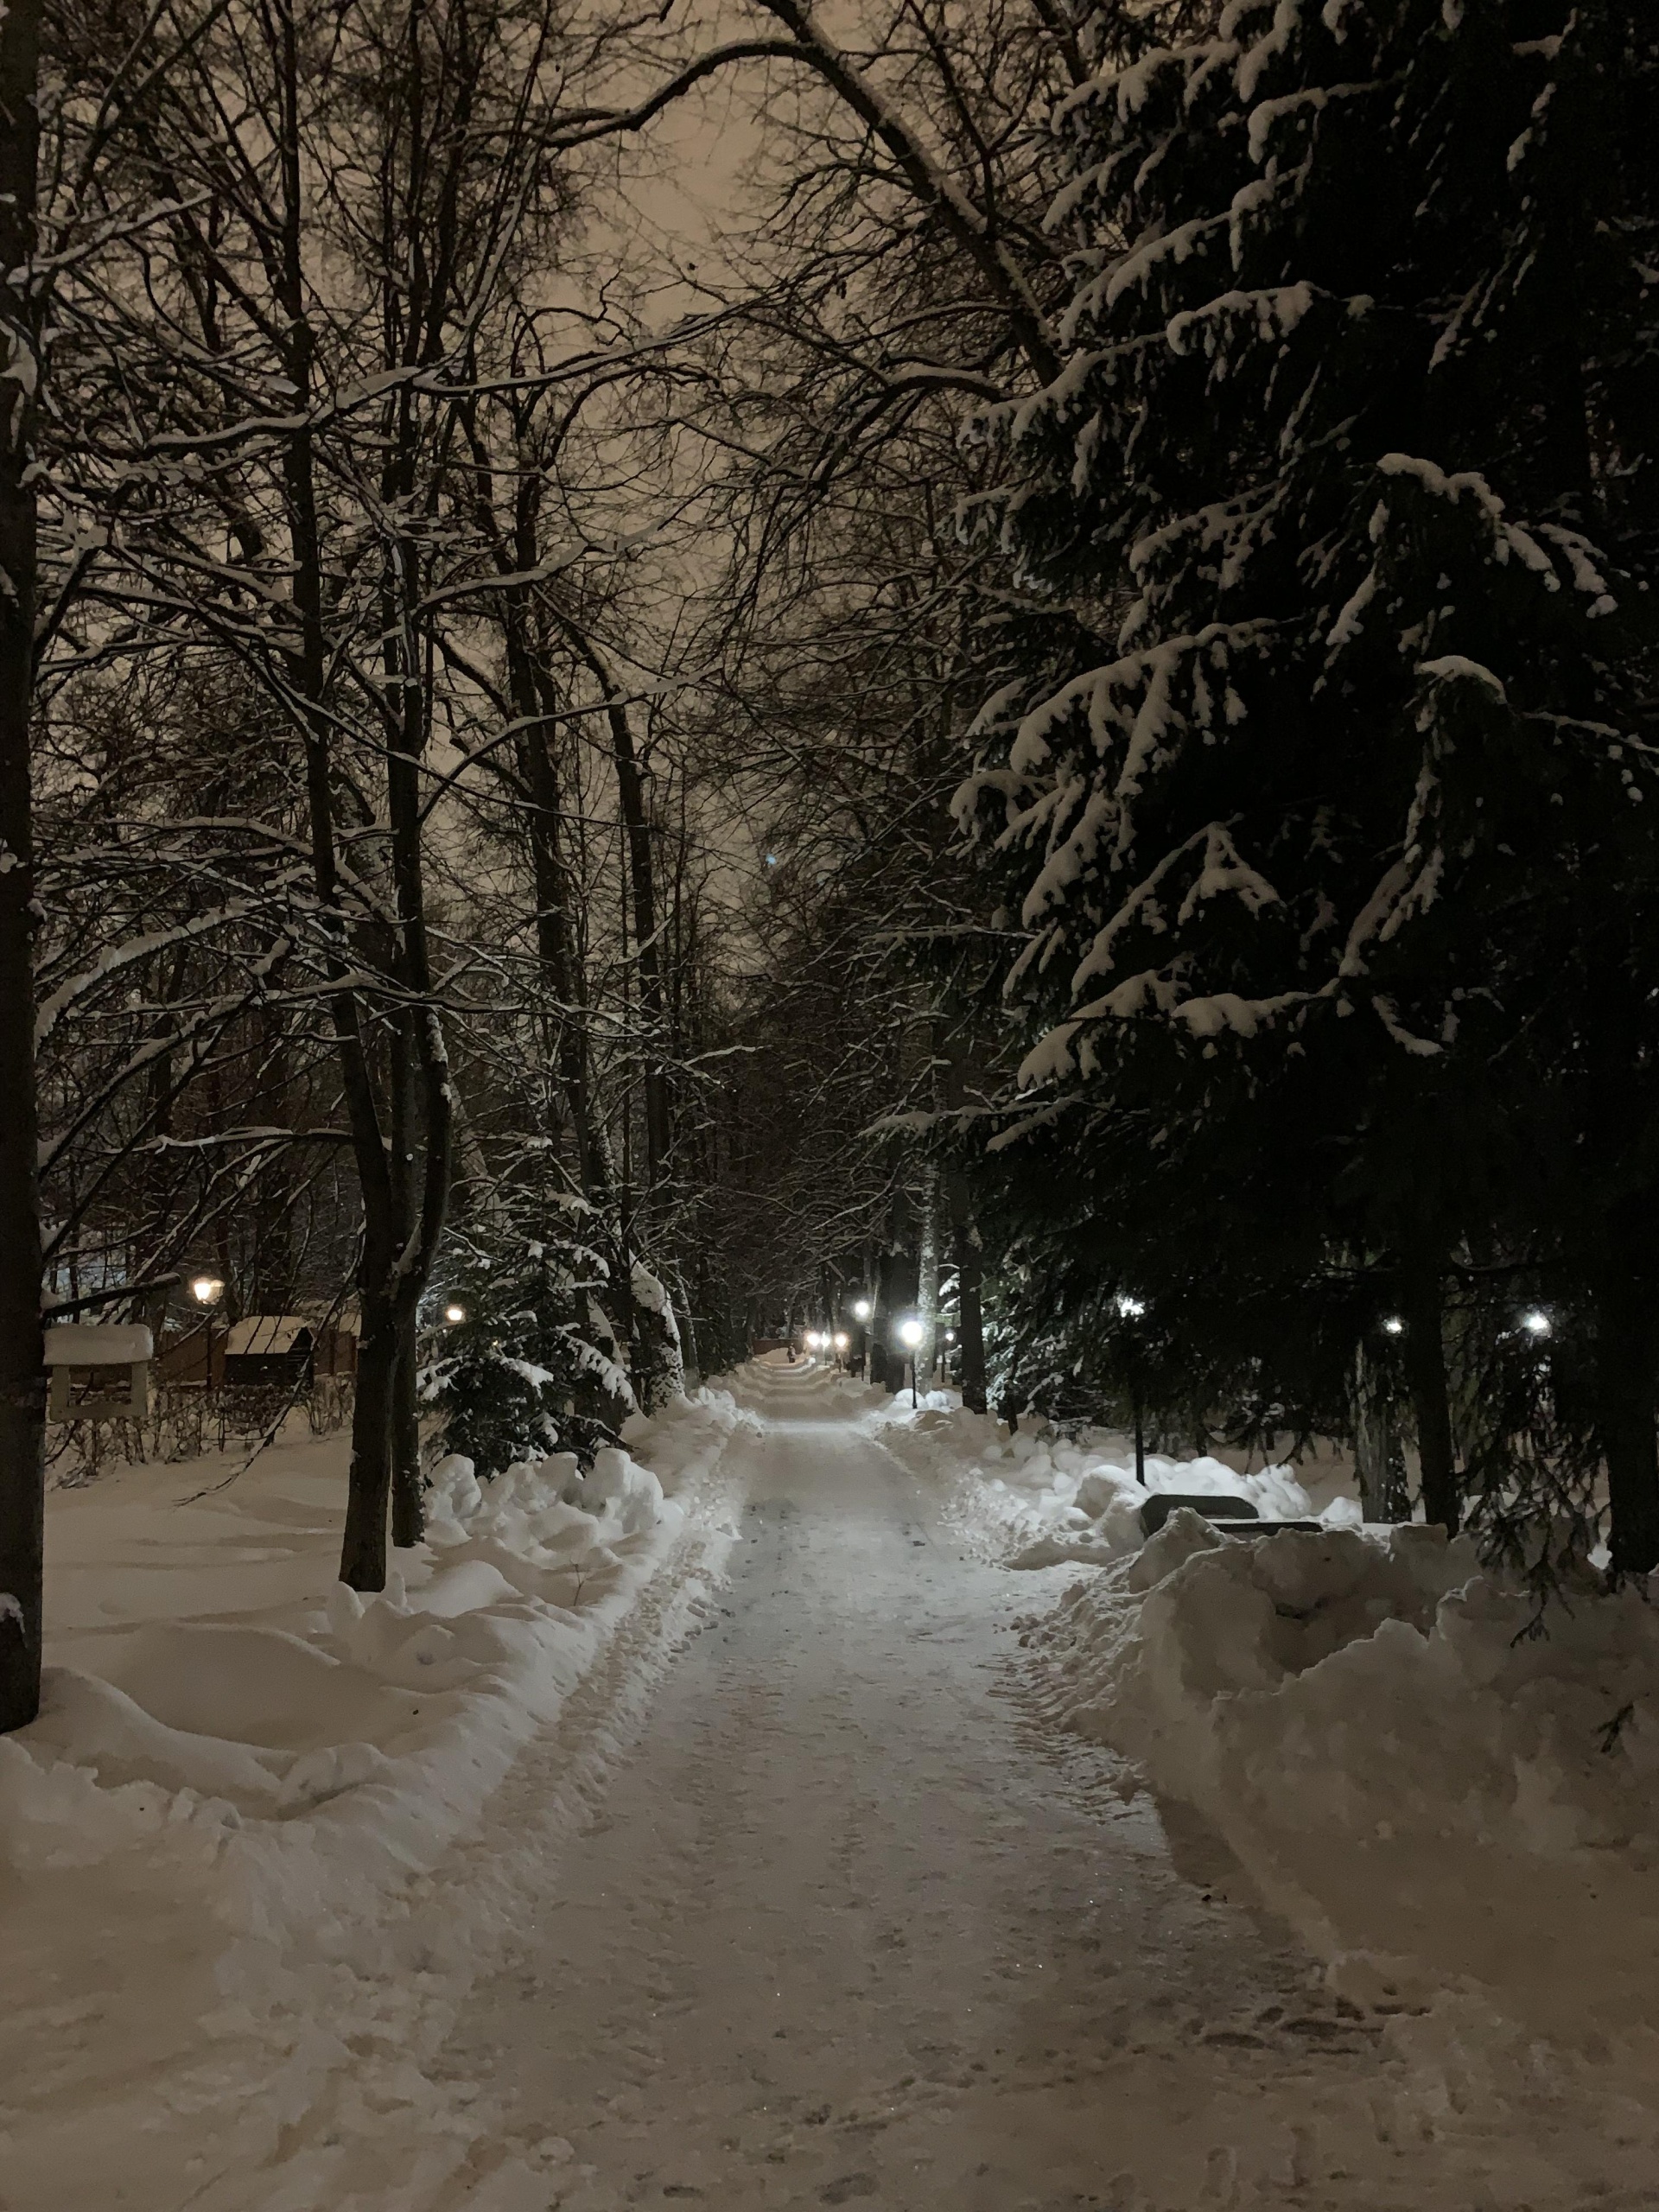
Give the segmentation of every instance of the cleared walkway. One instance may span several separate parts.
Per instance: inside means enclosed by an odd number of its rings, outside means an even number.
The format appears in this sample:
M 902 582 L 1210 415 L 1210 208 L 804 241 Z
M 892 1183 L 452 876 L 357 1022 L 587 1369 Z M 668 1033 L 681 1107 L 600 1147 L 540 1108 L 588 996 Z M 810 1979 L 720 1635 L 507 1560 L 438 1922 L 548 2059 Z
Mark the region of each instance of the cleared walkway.
M 1380 2056 L 1376 2031 L 1336 2005 L 1275 1933 L 1178 1872 L 1154 1815 L 1119 1802 L 1105 1755 L 1048 1736 L 1024 1706 L 1012 1616 L 1046 1596 L 1026 1578 L 965 1561 L 914 1482 L 809 1378 L 781 1373 L 750 1386 L 767 1434 L 747 1444 L 747 1504 L 730 1587 L 709 1626 L 677 1661 L 593 1822 L 563 1853 L 534 1923 L 505 1969 L 476 1992 L 435 2069 L 452 2094 L 483 2098 L 499 2117 L 495 2139 L 532 2169 L 499 2194 L 505 2212 L 554 2204 L 569 2212 L 686 2201 L 732 2209 L 861 2203 L 878 2212 L 1056 2212 L 1075 2205 L 1157 2212 L 1253 2205 L 1554 2207 L 1589 2201 L 1551 2154 L 1548 2115 L 1517 2133 L 1513 2112 L 1446 2103 L 1439 2126 Z

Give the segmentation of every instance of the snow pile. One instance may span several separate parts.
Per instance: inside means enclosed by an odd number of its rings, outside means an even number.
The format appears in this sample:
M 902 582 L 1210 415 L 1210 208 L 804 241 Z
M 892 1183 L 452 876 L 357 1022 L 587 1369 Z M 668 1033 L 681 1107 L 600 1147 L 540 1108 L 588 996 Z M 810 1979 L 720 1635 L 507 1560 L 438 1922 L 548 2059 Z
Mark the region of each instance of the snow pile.
M 1326 1961 L 1334 1986 L 1361 2001 L 1401 2003 L 1457 1983 L 1534 2029 L 1564 2034 L 1659 2023 L 1659 1836 L 1652 1816 L 1659 1783 L 1659 1613 L 1634 1587 L 1609 1597 L 1587 1580 L 1539 1621 L 1530 1596 L 1480 1571 L 1472 1547 L 1419 1525 L 1373 1533 L 1283 1534 L 1249 1541 L 1220 1536 L 1192 1512 L 1179 1511 L 1135 1560 L 1115 1562 L 1069 1592 L 1050 1619 L 1033 1627 L 1058 1717 L 1131 1759 L 1155 1793 L 1196 1808 L 1223 1836 L 1262 1897 Z
M 1159 1492 L 1243 1498 L 1268 1519 L 1311 1517 L 1314 1510 L 1308 1492 L 1289 1467 L 1275 1466 L 1242 1475 L 1209 1455 L 1181 1460 L 1148 1453 L 1144 1486 L 1135 1478 L 1132 1445 L 1119 1437 L 1066 1439 L 1052 1432 L 1007 1431 L 1001 1422 L 963 1409 L 954 1393 L 932 1392 L 912 1412 L 908 1395 L 885 1401 L 867 1417 L 874 1431 L 912 1470 L 941 1479 L 953 1492 L 953 1518 L 980 1548 L 1020 1567 L 1044 1567 L 1071 1561 L 1099 1563 L 1138 1549 L 1142 1541 L 1138 1516 L 1147 1497 Z M 1357 1523 L 1359 1508 L 1339 1496 L 1323 1516 L 1333 1527 Z
M 552 1719 L 677 1541 L 686 1516 L 674 1498 L 710 1467 L 744 1416 L 728 1395 L 703 1389 L 651 1422 L 630 1422 L 626 1449 L 601 1452 L 585 1479 L 568 1455 L 516 1467 L 481 1486 L 467 1460 L 450 1458 L 435 1471 L 427 1543 L 397 1554 L 385 1592 L 365 1599 L 334 1581 L 346 1447 L 340 1438 L 277 1449 L 219 1490 L 180 1500 L 181 1470 L 143 1468 L 54 1502 L 48 1618 L 60 1625 L 39 1721 L 0 1743 L 0 1941 L 10 1958 L 39 1955 L 60 1985 L 88 1924 L 104 1930 L 96 1968 L 118 1980 L 124 1948 L 139 1956 L 158 1927 L 188 1907 L 194 1942 L 210 1953 L 239 1939 L 325 1955 L 340 1922 L 373 1916 L 382 1901 L 468 1828 L 527 1739 Z M 121 1934 L 111 1934 L 108 1898 L 124 1896 Z M 60 1931 L 61 1958 L 41 1936 L 47 1921 Z

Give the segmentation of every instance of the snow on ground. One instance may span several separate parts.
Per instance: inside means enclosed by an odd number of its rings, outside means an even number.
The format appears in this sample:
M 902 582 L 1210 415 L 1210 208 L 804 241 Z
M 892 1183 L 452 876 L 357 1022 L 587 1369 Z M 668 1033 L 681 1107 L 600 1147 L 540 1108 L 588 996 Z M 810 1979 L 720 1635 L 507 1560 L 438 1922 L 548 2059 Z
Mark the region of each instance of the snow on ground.
M 719 1565 L 721 1514 L 685 1516 L 734 1430 L 747 1421 L 728 1394 L 705 1391 L 628 1430 L 627 1450 L 601 1453 L 585 1482 L 569 1457 L 512 1470 L 480 1490 L 465 1460 L 443 1463 L 430 1502 L 428 1542 L 396 1559 L 387 1592 L 365 1602 L 335 1581 L 348 1446 L 343 1435 L 278 1445 L 241 1473 L 239 1458 L 134 1467 L 52 1497 L 48 1518 L 48 1668 L 40 1720 L 0 1742 L 0 1954 L 6 1961 L 7 2005 L 0 2023 L 0 2136 L 7 2178 L 70 2171 L 89 2096 L 112 2122 L 137 2082 L 209 2099 L 215 2049 L 278 1993 L 291 2009 L 295 1980 L 397 1912 L 400 1892 L 468 1832 L 531 1738 L 545 1734 L 652 1580 L 672 1560 L 703 1587 Z M 344 2050 L 289 2049 L 299 2103 Z M 0 2202 L 72 2202 L 75 2197 L 0 2194 Z
M 1332 1986 L 1367 2000 L 1464 1987 L 1542 2033 L 1652 2036 L 1659 2023 L 1659 1610 L 1635 1586 L 1608 1596 L 1589 1578 L 1539 1617 L 1534 1599 L 1481 1567 L 1471 1542 L 1419 1526 L 1235 1541 L 1179 1513 L 1134 1561 L 1105 1567 L 1031 1631 L 1048 1658 L 1058 1717 L 1133 1759 L 1155 1792 L 1198 1809 L 1224 1838 L 1258 1891 L 1328 1963 Z
M 955 1391 L 923 1393 L 913 1409 L 909 1391 L 896 1395 L 843 1379 L 838 1388 L 906 1466 L 946 1484 L 955 1522 L 984 1554 L 1023 1567 L 1046 1567 L 1072 1560 L 1097 1564 L 1140 1548 L 1139 1510 L 1154 1492 L 1245 1498 L 1266 1518 L 1300 1518 L 1315 1514 L 1314 1497 L 1293 1468 L 1278 1465 L 1242 1473 L 1212 1456 L 1179 1459 L 1147 1453 L 1145 1486 L 1135 1479 L 1133 1440 L 1098 1431 L 1070 1439 L 1046 1428 L 1008 1433 L 1003 1423 L 965 1410 Z M 1319 1492 L 1327 1498 L 1320 1517 L 1336 1528 L 1357 1524 L 1360 1509 L 1325 1472 Z
M 1180 1515 L 1136 1557 L 1107 1517 L 1124 1478 L 1110 1439 L 991 1459 L 995 1428 L 775 1361 L 631 1436 L 573 1508 L 567 1468 L 519 1474 L 477 1496 L 462 1467 L 445 1469 L 429 1544 L 401 1561 L 402 1587 L 361 1608 L 332 1585 L 344 1455 L 339 1439 L 283 1447 L 222 1490 L 178 1466 L 131 1471 L 53 1501 L 54 1694 L 37 1729 L 0 1746 L 0 2203 L 23 2212 L 610 2212 L 673 2197 L 753 2212 L 868 2202 L 872 2212 L 1244 2212 L 1300 2202 L 1333 2212 L 1647 2212 L 1659 2150 L 1659 2097 L 1644 2006 L 1652 1964 L 1651 1861 L 1641 1834 L 1654 1653 L 1645 1612 L 1582 1597 L 1558 1640 L 1515 1643 L 1518 1603 L 1424 1529 L 1227 1541 Z M 1103 1561 L 1009 1572 L 1045 1541 Z M 1573 2021 L 1557 1979 L 1610 2009 Z M 1150 1471 L 1170 1488 L 1203 1488 L 1189 1463 Z
M 1227 1845 L 1247 1883 L 1326 1964 L 1331 1986 L 1369 2005 L 1417 2005 L 1455 1992 L 1472 2018 L 1496 2012 L 1527 2030 L 1580 2042 L 1588 2031 L 1619 2036 L 1639 2073 L 1659 2059 L 1659 1610 L 1636 1587 L 1609 1597 L 1588 1573 L 1541 1617 L 1531 1596 L 1482 1568 L 1471 1543 L 1419 1525 L 1362 1529 L 1354 1501 L 1338 1493 L 1325 1507 L 1325 1530 L 1236 1541 L 1179 1511 L 1142 1549 L 1134 1516 L 1144 1496 L 1113 1447 L 1005 1432 L 937 1393 L 921 1405 L 871 1392 L 865 1419 L 904 1463 L 942 1483 L 958 1525 L 1017 1567 L 1087 1561 L 1096 1570 L 1027 1626 L 1052 1719 L 1125 1755 L 1161 1804 L 1196 1812 Z M 1306 1516 L 1309 1494 L 1286 1467 L 1240 1477 L 1217 1461 L 1147 1459 L 1151 1489 L 1249 1496 L 1265 1516 Z
M 658 1688 L 638 1740 L 611 1773 L 588 1827 L 569 1840 L 496 1973 L 475 1984 L 425 2069 L 418 2105 L 363 2143 L 380 2161 L 378 2189 L 348 2160 L 333 2173 L 330 2212 L 616 2212 L 683 2202 L 735 2212 L 1274 2212 L 1294 2204 L 1333 2212 L 1649 2212 L 1659 2137 L 1655 2113 L 1552 2056 L 1507 2052 L 1439 2016 L 1396 2021 L 1338 1995 L 1279 1923 L 1222 1896 L 1199 1870 L 1202 1847 L 1141 1796 L 1122 1802 L 1116 1754 L 1053 1726 L 1008 1630 L 1022 1607 L 1067 1587 L 1075 1568 L 1017 1573 L 963 1553 L 940 1484 L 897 1465 L 869 1405 L 798 1365 L 744 1378 L 765 1431 L 736 1440 L 747 1498 L 729 1589 Z M 471 2146 L 439 2187 L 416 2183 L 411 2153 L 435 2113 L 464 2115 Z

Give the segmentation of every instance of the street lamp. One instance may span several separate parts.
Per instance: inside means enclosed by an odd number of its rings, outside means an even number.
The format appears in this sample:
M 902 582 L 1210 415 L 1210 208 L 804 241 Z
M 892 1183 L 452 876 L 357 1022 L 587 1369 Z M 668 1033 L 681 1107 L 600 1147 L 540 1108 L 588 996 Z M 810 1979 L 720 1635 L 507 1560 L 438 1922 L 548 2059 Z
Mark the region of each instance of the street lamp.
M 1145 1427 L 1139 1332 L 1131 1330 L 1125 1332 L 1134 1429 L 1135 1478 L 1138 1484 L 1145 1487 Z M 1145 1316 L 1145 1302 L 1130 1294 L 1119 1294 L 1115 1301 L 1116 1312 L 1124 1321 L 1134 1322 Z
M 867 1299 L 861 1299 L 855 1302 L 853 1309 L 855 1319 L 861 1322 L 866 1322 L 870 1319 L 872 1309 L 870 1301 Z
M 836 1364 L 839 1369 L 842 1365 L 849 1346 L 850 1340 L 848 1333 L 843 1331 L 836 1332 L 833 1340 L 834 1347 L 836 1356 Z
M 191 1294 L 197 1303 L 204 1307 L 209 1307 L 217 1303 L 223 1294 L 225 1285 L 221 1280 L 203 1274 L 193 1280 L 190 1285 Z
M 902 1343 L 909 1352 L 912 1382 L 912 1410 L 916 1409 L 918 1402 L 916 1354 L 925 1338 L 925 1332 L 922 1321 L 912 1317 L 906 1319 L 900 1325 L 899 1333 Z
M 445 1322 L 452 1325 L 461 1324 L 467 1319 L 466 1309 L 459 1303 L 452 1301 L 446 1304 L 442 1310 Z

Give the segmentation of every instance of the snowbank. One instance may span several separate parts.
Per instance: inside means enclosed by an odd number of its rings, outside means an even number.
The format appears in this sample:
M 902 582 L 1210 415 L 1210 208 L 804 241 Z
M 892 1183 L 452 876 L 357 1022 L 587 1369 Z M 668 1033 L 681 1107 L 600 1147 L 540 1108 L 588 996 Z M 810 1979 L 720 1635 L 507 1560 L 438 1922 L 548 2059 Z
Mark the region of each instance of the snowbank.
M 1000 1422 L 963 1409 L 955 1393 L 925 1393 L 914 1412 L 907 1393 L 890 1400 L 877 1391 L 866 1419 L 905 1465 L 942 1482 L 951 1494 L 951 1516 L 976 1548 L 1019 1567 L 1045 1567 L 1071 1561 L 1101 1563 L 1140 1548 L 1140 1508 L 1157 1491 L 1246 1498 L 1266 1518 L 1311 1518 L 1314 1509 L 1307 1491 L 1289 1467 L 1272 1466 L 1243 1475 L 1208 1456 L 1180 1460 L 1148 1453 L 1144 1487 L 1135 1478 L 1132 1442 L 1116 1437 L 1069 1440 L 1053 1433 L 1019 1431 L 1009 1438 Z M 1357 1525 L 1360 1510 L 1351 1499 L 1338 1496 L 1321 1516 L 1332 1526 Z
M 1418 1525 L 1372 1533 L 1283 1534 L 1250 1542 L 1220 1537 L 1194 1513 L 1179 1511 L 1135 1559 L 1113 1563 L 1071 1589 L 1048 1620 L 1031 1625 L 1058 1718 L 1127 1756 L 1157 1795 L 1195 1807 L 1222 1835 L 1262 1897 L 1325 1960 L 1335 1987 L 1359 2001 L 1396 2005 L 1457 1986 L 1533 2029 L 1568 2037 L 1659 2025 L 1659 1611 L 1632 1587 L 1609 1598 L 1588 1581 L 1538 1624 L 1530 1598 L 1481 1572 L 1471 1546 Z
M 347 1446 L 340 1436 L 277 1446 L 238 1477 L 236 1463 L 139 1467 L 53 1498 L 48 1518 L 50 1663 L 40 1720 L 0 1742 L 0 1953 L 8 1960 L 8 2012 L 0 2026 L 0 2070 L 19 2101 L 0 2120 L 48 2126 L 52 2100 L 72 2075 L 101 2094 L 134 2067 L 226 2032 L 222 2005 L 339 1958 L 398 1909 L 397 1895 L 471 1829 L 530 1738 L 546 1729 L 682 1539 L 685 1509 L 745 1416 L 728 1394 L 705 1390 L 626 1430 L 626 1449 L 601 1453 L 585 1480 L 568 1457 L 516 1467 L 484 1486 L 454 1458 L 436 1470 L 426 1543 L 396 1557 L 387 1592 L 365 1600 L 334 1581 Z M 707 1565 L 716 1529 L 704 1529 L 695 1553 Z

